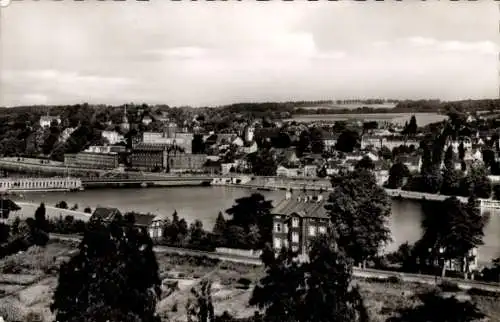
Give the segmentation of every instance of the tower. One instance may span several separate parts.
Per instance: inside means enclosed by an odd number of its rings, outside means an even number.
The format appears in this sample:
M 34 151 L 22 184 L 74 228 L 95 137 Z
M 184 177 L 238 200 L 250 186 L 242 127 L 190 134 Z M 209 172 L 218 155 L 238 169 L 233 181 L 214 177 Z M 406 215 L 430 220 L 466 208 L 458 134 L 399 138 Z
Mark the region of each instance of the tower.
M 127 115 L 127 106 L 125 105 L 124 109 L 124 113 L 122 119 L 121 128 L 123 132 L 127 132 L 130 128 Z

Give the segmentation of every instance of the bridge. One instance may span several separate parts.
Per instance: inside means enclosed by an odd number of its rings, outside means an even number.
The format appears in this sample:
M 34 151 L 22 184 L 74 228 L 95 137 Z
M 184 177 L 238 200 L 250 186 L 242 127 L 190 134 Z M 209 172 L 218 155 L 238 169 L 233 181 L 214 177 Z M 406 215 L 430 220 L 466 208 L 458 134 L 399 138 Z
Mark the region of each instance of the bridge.
M 82 178 L 82 185 L 86 188 L 109 186 L 133 186 L 131 187 L 139 186 L 143 187 L 180 186 L 210 185 L 214 178 L 207 176 L 171 176 L 173 177 L 153 178 L 155 177 L 129 178 L 112 177 L 110 178 Z

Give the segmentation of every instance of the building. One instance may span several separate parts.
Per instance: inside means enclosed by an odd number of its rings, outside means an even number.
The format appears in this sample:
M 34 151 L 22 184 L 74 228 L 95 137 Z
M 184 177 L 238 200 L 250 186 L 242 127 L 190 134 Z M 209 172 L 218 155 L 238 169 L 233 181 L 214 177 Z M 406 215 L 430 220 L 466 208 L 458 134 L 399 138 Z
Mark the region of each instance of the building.
M 203 167 L 207 160 L 207 155 L 203 154 L 178 153 L 168 155 L 164 151 L 165 157 L 164 155 L 165 160 L 168 160 L 169 164 L 169 169 L 172 171 L 176 171 L 188 170 L 199 171 L 203 169 Z
M 9 216 L 11 212 L 15 212 L 21 210 L 21 207 L 11 200 L 9 199 L 0 198 L 0 223 L 6 223 Z
M 273 248 L 277 251 L 284 247 L 289 248 L 300 255 L 306 255 L 308 251 L 310 240 L 320 234 L 326 234 L 328 227 L 329 217 L 325 208 L 326 198 L 326 194 L 308 194 L 300 193 L 294 194 L 288 191 L 286 194 L 285 199 L 278 203 L 276 207 L 272 210 L 273 220 Z
M 67 140 L 76 129 L 77 128 L 65 128 L 61 133 L 58 140 L 60 142 L 66 142 Z
M 152 220 L 150 225 L 148 229 L 148 232 L 150 236 L 153 240 L 157 240 L 162 238 L 163 236 L 163 231 L 165 223 L 165 220 L 158 218 L 161 216 L 157 216 L 152 219 Z
M 121 142 L 125 140 L 123 135 L 122 135 L 115 131 L 102 131 L 101 136 L 107 140 L 109 144 L 113 145 Z
M 135 146 L 132 152 L 129 157 L 129 164 L 132 169 L 143 171 L 159 171 L 165 168 L 164 161 L 164 152 L 166 148 L 163 146 L 148 145 L 140 144 Z
M 129 131 L 130 127 L 129 120 L 128 122 L 127 109 L 125 105 L 124 109 L 124 113 L 122 118 L 122 122 L 120 126 L 122 131 L 125 132 Z
M 255 129 L 253 126 L 249 125 L 247 125 L 243 130 L 243 135 L 244 141 L 248 143 L 248 142 L 252 142 L 254 139 Z
M 94 169 L 116 169 L 119 165 L 119 156 L 118 152 L 111 151 L 111 147 L 91 147 L 85 151 L 74 154 L 64 154 L 64 164 L 68 166 L 75 167 Z
M 97 207 L 94 211 L 91 216 L 90 221 L 100 221 L 106 223 L 110 223 L 118 217 L 123 215 L 118 208 L 110 207 Z M 153 221 L 155 216 L 151 214 L 145 214 L 139 213 L 131 212 L 124 215 L 132 215 L 134 218 L 134 226 L 140 228 L 144 228 L 148 230 L 148 233 Z
M 59 116 L 54 116 L 44 115 L 46 116 L 41 116 L 40 121 L 40 126 L 43 128 L 50 127 L 53 121 L 56 121 L 59 125 L 61 122 L 61 120 Z
M 143 125 L 147 126 L 148 125 L 153 121 L 151 117 L 148 115 L 147 115 L 143 117 L 142 120 Z

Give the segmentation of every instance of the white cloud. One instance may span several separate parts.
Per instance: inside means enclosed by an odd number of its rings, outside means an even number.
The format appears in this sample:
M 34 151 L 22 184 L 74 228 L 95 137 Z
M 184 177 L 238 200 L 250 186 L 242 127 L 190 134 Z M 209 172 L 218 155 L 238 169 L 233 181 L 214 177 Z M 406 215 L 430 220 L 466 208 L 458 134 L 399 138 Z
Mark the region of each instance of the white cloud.
M 494 55 L 498 54 L 499 50 L 499 46 L 491 41 L 464 41 L 448 40 L 440 41 L 434 38 L 422 37 L 410 37 L 405 40 L 411 45 L 418 47 L 425 47 L 434 49 L 439 51 L 446 52 L 471 52 L 481 54 L 490 55 Z

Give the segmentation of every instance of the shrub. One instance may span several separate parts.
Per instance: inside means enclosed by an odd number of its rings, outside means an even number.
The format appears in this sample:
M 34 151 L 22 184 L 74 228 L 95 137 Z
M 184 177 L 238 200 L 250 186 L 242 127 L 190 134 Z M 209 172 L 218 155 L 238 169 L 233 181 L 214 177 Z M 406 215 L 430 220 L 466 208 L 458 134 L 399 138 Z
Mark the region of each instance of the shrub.
M 390 283 L 394 284 L 398 284 L 402 282 L 401 278 L 397 276 L 391 276 L 386 280 Z
M 461 291 L 461 290 L 457 283 L 445 280 L 441 284 L 440 282 L 439 287 L 442 291 L 447 292 L 456 292 Z
M 472 295 L 483 296 L 496 297 L 494 298 L 500 297 L 500 292 L 485 290 L 473 287 L 468 290 L 467 289 L 467 294 Z

